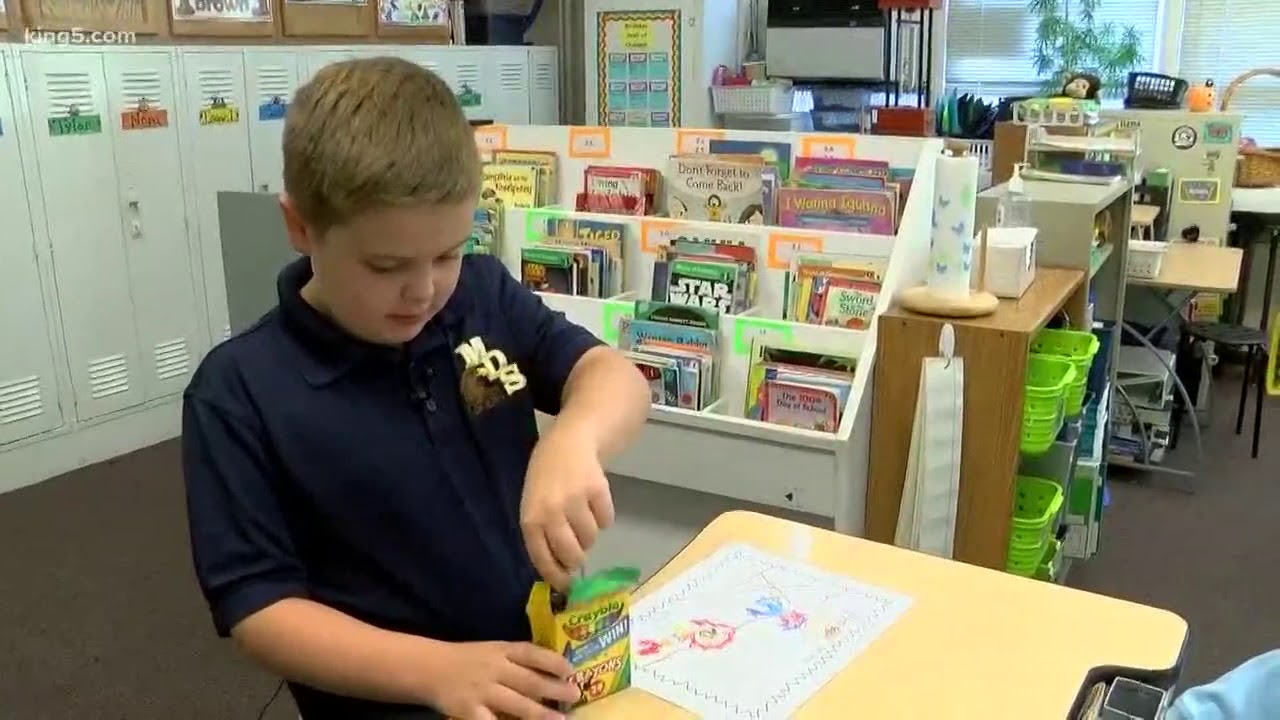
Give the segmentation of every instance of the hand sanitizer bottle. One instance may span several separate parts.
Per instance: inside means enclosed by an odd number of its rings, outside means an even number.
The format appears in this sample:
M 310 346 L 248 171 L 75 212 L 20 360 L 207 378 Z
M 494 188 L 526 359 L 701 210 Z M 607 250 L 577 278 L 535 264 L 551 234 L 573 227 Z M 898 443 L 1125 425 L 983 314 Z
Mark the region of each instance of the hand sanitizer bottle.
M 1000 199 L 997 209 L 997 227 L 1032 227 L 1031 216 L 1031 200 L 1025 192 L 1021 173 L 1026 167 L 1025 163 L 1014 164 L 1013 173 L 1007 184 L 1005 194 Z

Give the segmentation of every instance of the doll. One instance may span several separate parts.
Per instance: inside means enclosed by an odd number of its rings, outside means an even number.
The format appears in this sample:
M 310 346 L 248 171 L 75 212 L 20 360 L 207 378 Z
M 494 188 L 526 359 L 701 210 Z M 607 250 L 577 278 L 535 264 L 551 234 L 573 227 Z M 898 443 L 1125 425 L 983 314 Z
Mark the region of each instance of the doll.
M 1098 76 L 1088 73 L 1075 73 L 1069 76 L 1063 87 L 1061 95 L 1078 100 L 1097 100 L 1101 89 L 1101 81 Z

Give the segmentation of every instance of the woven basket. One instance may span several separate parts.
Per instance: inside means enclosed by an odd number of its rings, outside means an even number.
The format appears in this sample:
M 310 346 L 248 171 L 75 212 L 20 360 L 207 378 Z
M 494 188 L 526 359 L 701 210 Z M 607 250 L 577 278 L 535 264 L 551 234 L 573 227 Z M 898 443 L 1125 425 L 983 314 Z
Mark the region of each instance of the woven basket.
M 1240 148 L 1240 158 L 1237 166 L 1235 186 L 1245 188 L 1264 188 L 1280 186 L 1280 148 L 1254 148 Z M 1223 112 L 1228 111 L 1233 96 L 1245 82 L 1255 77 L 1266 75 L 1280 78 L 1280 69 L 1270 68 L 1260 68 L 1244 73 L 1231 82 L 1222 96 L 1221 108 Z

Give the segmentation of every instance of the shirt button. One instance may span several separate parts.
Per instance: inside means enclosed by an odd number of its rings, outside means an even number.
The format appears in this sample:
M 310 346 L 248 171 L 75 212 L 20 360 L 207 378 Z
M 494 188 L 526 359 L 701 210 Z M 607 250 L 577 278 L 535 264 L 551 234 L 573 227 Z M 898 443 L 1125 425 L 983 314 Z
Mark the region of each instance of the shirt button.
M 434 413 L 437 409 L 437 404 L 435 400 L 430 398 L 425 401 L 424 407 L 428 413 Z

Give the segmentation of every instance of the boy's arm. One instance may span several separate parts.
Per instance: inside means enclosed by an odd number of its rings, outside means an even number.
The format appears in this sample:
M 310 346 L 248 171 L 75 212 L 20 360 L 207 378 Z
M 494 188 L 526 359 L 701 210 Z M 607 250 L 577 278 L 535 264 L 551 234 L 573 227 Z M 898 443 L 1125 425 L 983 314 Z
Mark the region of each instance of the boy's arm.
M 329 692 L 387 702 L 426 704 L 426 685 L 440 643 L 381 630 L 308 599 L 304 569 L 297 559 L 284 514 L 272 484 L 272 471 L 261 441 L 263 432 L 256 422 L 190 393 L 184 400 L 182 445 L 191 543 L 197 578 L 210 607 L 218 635 L 231 636 L 246 653 L 280 676 Z

